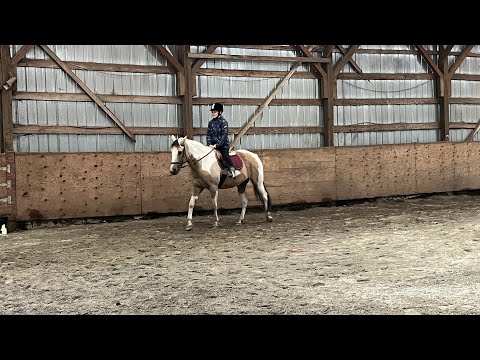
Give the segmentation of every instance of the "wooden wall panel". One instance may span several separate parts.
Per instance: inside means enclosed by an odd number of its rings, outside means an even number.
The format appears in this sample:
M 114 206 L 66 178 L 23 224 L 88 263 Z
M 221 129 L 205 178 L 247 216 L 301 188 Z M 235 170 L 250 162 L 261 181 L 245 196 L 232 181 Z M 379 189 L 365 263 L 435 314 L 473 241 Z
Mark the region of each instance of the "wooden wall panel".
M 87 153 L 83 154 L 16 154 L 17 178 L 17 220 L 34 220 L 123 215 L 132 215 L 141 213 L 140 158 L 138 154 L 122 153 Z
M 415 144 L 416 154 L 416 189 L 417 193 L 427 193 L 452 191 L 455 187 L 454 172 L 454 159 L 455 143 L 441 142 L 443 143 L 419 144 Z
M 337 196 L 339 200 L 368 198 L 410 194 L 415 193 L 415 178 L 416 174 L 415 165 L 415 150 L 413 145 L 407 145 L 376 146 L 360 147 L 346 147 L 336 148 L 336 172 Z
M 278 205 L 283 204 L 293 204 L 323 202 L 332 201 L 336 200 L 335 179 L 335 148 L 324 148 L 322 149 L 301 149 L 261 151 L 257 152 L 264 164 L 265 174 L 265 183 L 271 195 L 273 203 Z
M 453 161 L 454 165 L 453 184 L 452 191 L 470 190 L 475 189 L 480 189 L 480 142 L 464 142 L 462 143 L 455 143 L 454 146 Z
M 266 185 L 274 205 L 279 205 L 326 202 L 330 201 L 476 189 L 480 189 L 480 142 L 463 143 L 408 144 L 400 145 L 279 150 L 261 150 L 256 152 L 264 164 Z M 186 212 L 191 193 L 191 179 L 189 167 L 184 168 L 176 177 L 169 174 L 170 153 L 91 153 L 85 154 L 16 154 L 17 182 L 17 220 L 22 221 L 68 218 Z M 241 205 L 236 188 L 219 190 L 219 209 L 240 209 Z M 196 204 L 195 210 L 212 210 L 211 196 L 208 191 L 203 191 Z M 247 190 L 250 208 L 260 206 L 249 183 Z

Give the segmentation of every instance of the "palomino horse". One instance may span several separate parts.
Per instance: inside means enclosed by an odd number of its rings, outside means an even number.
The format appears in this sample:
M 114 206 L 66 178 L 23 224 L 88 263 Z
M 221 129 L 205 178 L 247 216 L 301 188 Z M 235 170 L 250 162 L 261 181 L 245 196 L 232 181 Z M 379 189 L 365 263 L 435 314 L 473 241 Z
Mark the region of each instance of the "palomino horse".
M 178 174 L 181 168 L 189 165 L 191 170 L 193 189 L 189 204 L 186 230 L 191 230 L 193 226 L 192 220 L 195 203 L 201 193 L 204 189 L 208 189 L 211 194 L 215 218 L 214 226 L 218 226 L 219 220 L 217 210 L 218 190 L 231 188 L 236 186 L 242 203 L 242 208 L 240 218 L 237 224 L 243 223 L 248 202 L 245 192 L 248 181 L 252 182 L 256 197 L 263 203 L 266 214 L 267 221 L 272 221 L 271 213 L 271 198 L 265 187 L 264 180 L 263 164 L 257 155 L 247 150 L 236 150 L 236 154 L 240 157 L 243 162 L 243 166 L 240 170 L 240 174 L 235 178 L 222 176 L 222 170 L 217 160 L 217 157 L 212 148 L 194 140 L 188 139 L 187 136 L 183 137 L 177 138 L 172 135 L 173 142 L 171 146 L 172 159 L 170 169 L 170 173 L 174 175 Z

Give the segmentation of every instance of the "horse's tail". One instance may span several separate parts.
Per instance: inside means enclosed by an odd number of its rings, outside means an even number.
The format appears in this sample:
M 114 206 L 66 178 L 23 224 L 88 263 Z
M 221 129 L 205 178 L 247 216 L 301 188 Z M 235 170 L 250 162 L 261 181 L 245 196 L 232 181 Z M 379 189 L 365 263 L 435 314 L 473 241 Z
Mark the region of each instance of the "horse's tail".
M 267 209 L 265 210 L 270 212 L 272 209 L 272 204 L 271 197 L 264 183 L 263 186 L 263 187 L 267 195 Z M 257 186 L 253 186 L 255 195 L 258 200 L 263 204 L 264 204 L 264 200 L 262 195 L 258 189 L 258 183 Z

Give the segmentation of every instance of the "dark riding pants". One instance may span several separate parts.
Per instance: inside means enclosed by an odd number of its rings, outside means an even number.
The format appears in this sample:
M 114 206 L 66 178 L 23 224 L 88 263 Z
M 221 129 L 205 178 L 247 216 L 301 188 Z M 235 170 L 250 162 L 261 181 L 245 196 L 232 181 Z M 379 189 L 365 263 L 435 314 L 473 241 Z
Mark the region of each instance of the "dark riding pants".
M 229 155 L 229 146 L 219 146 L 217 145 L 216 149 L 217 149 L 221 152 L 223 161 L 224 164 L 227 165 L 227 168 L 234 168 L 234 167 L 233 163 Z

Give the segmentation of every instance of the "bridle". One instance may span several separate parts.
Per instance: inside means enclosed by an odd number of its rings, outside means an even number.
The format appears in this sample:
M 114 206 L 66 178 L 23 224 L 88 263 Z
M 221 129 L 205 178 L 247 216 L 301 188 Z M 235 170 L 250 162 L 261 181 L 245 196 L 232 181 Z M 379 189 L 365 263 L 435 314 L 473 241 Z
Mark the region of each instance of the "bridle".
M 188 160 L 183 161 L 171 162 L 172 166 L 174 164 L 179 164 L 181 169 L 182 168 L 183 168 L 190 165 L 190 166 L 195 163 L 201 160 L 211 153 L 214 149 L 213 147 L 211 150 L 201 157 L 200 158 L 190 162 L 188 162 Z M 186 151 L 185 150 L 185 154 L 184 157 L 186 155 Z

